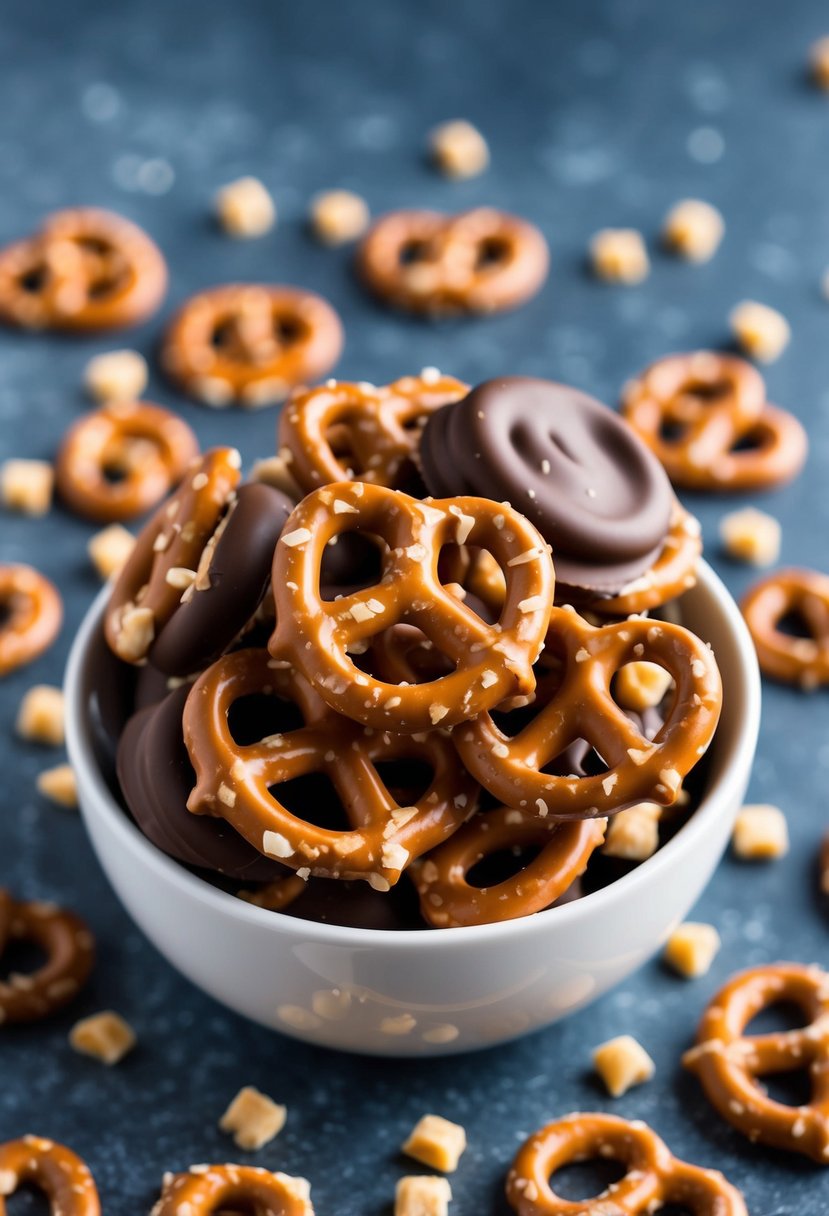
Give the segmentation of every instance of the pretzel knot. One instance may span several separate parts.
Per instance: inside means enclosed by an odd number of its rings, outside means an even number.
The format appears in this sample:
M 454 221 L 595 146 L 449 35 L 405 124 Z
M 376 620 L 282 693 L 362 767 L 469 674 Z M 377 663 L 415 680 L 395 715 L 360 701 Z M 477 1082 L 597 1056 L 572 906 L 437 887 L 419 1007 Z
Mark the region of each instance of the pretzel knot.
M 310 491 L 325 484 L 356 479 L 397 489 L 412 490 L 419 479 L 415 462 L 421 432 L 429 415 L 438 409 L 465 396 L 469 387 L 453 377 L 427 373 L 404 377 L 385 387 L 337 382 L 294 393 L 279 420 L 279 442 L 290 455 L 290 471 L 304 489 Z
M 243 1212 L 260 1213 L 264 1216 L 314 1216 L 310 1199 L 310 1188 L 306 1180 L 279 1172 L 274 1173 L 258 1167 L 221 1164 L 216 1165 L 193 1166 L 189 1172 L 177 1174 L 166 1179 L 161 1197 L 152 1210 L 151 1216 L 208 1216 L 223 1212 Z
M 196 814 L 221 815 L 258 850 L 293 868 L 322 877 L 363 878 L 382 891 L 397 882 L 405 865 L 453 833 L 477 807 L 477 786 L 461 767 L 450 741 L 441 732 L 404 736 L 364 729 L 331 710 L 300 673 L 261 650 L 246 649 L 225 656 L 203 673 L 188 695 L 183 716 L 184 736 L 197 779 L 187 807 Z M 317 773 L 330 779 L 344 811 L 348 826 L 320 826 L 280 801 L 281 787 Z M 273 698 L 276 731 L 243 745 L 234 738 L 230 719 L 235 703 L 257 694 Z M 412 788 L 411 764 L 427 766 L 429 785 L 422 793 Z M 314 809 L 329 812 L 329 822 L 335 822 L 336 807 Z M 397 800 L 401 790 L 411 797 L 405 804 Z
M 99 1196 L 91 1173 L 85 1162 L 69 1149 L 53 1141 L 32 1135 L 27 1135 L 19 1139 L 0 1145 L 0 1216 L 5 1216 L 6 1206 L 4 1199 L 13 1195 L 21 1186 L 30 1185 L 41 1191 L 48 1201 L 53 1216 L 100 1216 Z
M 0 983 L 0 1024 L 36 1021 L 49 1015 L 73 999 L 86 981 L 91 971 L 94 954 L 93 939 L 86 925 L 73 913 L 48 903 L 13 901 L 7 891 L 0 890 L 0 956 L 10 943 L 25 942 L 38 946 L 46 954 L 46 961 L 32 973 L 14 973 Z
M 538 292 L 546 279 L 550 256 L 545 239 L 533 224 L 492 208 L 479 208 L 453 216 L 418 210 L 394 212 L 380 218 L 365 237 L 358 254 L 358 270 L 369 288 L 386 301 L 402 309 L 435 315 L 497 312 L 517 307 Z
M 112 212 L 90 208 L 60 211 L 47 218 L 39 232 L 0 251 L 0 317 L 8 323 L 30 328 L 47 328 L 71 330 L 106 330 L 137 324 L 151 316 L 161 302 L 168 282 L 165 262 L 155 243 L 136 225 Z
M 554 574 L 547 547 L 533 525 L 507 506 L 476 498 L 417 501 L 399 492 L 356 481 L 318 490 L 306 497 L 293 512 L 275 549 L 273 575 L 278 621 L 269 647 L 274 657 L 295 665 L 332 708 L 367 726 L 404 733 L 450 727 L 509 698 L 530 693 L 535 685 L 532 666 L 541 649 L 554 592 Z M 363 651 L 372 637 L 401 622 L 415 625 L 454 668 L 447 674 L 414 687 L 384 682 L 361 671 L 347 651 Z M 442 547 L 458 543 L 489 550 L 506 574 L 506 595 L 498 622 L 490 626 L 441 583 L 437 567 Z M 377 583 L 329 602 L 320 598 L 319 577 L 324 548 L 333 537 L 356 529 L 385 541 L 382 578 Z
M 738 357 L 703 351 L 690 354 L 669 356 L 651 365 L 642 376 L 626 387 L 622 409 L 629 423 L 659 458 L 675 485 L 698 490 L 745 490 L 766 488 L 791 478 L 800 470 L 806 455 L 806 436 L 799 422 L 790 414 L 766 403 L 764 382 L 754 367 Z
M 753 1141 L 808 1156 L 820 1164 L 829 1166 L 829 974 L 816 966 L 780 963 L 743 971 L 732 978 L 711 1002 L 700 1023 L 696 1046 L 685 1054 L 682 1062 L 699 1077 L 708 1099 L 722 1117 Z M 813 1098 L 807 1105 L 791 1106 L 771 1099 L 760 1082 L 762 1076 L 797 1070 L 809 1071 Z M 780 1002 L 790 1002 L 802 1010 L 807 1024 L 791 1031 L 744 1036 L 745 1027 L 763 1009 Z
M 560 662 L 559 676 L 540 681 L 532 720 L 510 736 L 486 711 L 454 733 L 452 738 L 467 768 L 486 789 L 506 805 L 537 809 L 538 816 L 562 819 L 606 816 L 642 800 L 669 805 L 677 799 L 683 779 L 709 745 L 718 722 L 722 692 L 718 670 L 710 649 L 693 634 L 679 626 L 639 618 L 595 628 L 583 621 L 572 608 L 555 609 L 552 614 L 545 650 L 545 662 Z M 663 725 L 651 741 L 612 698 L 612 679 L 622 666 L 641 659 L 659 665 L 673 677 L 674 687 Z M 589 744 L 608 768 L 599 775 L 572 776 L 553 775 L 547 769 L 568 745 L 581 738 Z
M 793 569 L 776 572 L 757 583 L 747 594 L 742 603 L 742 610 L 754 642 L 761 668 L 768 676 L 809 689 L 829 683 L 829 576 L 814 571 Z M 792 636 L 781 628 L 782 621 L 789 616 L 798 617 L 806 628 L 808 636 Z
M 507 1180 L 506 1194 L 511 1207 L 521 1216 L 647 1216 L 673 1204 L 687 1210 L 694 1216 L 749 1216 L 742 1196 L 719 1172 L 686 1163 L 674 1157 L 665 1143 L 644 1123 L 598 1113 L 574 1113 L 549 1124 L 527 1140 L 515 1158 Z M 625 1176 L 594 1198 L 573 1201 L 562 1198 L 554 1190 L 550 1181 L 555 1172 L 574 1162 L 590 1159 L 615 1159 L 628 1168 Z
M 176 485 L 198 452 L 198 442 L 191 428 L 173 413 L 153 404 L 143 403 L 111 403 L 78 419 L 65 434 L 57 457 L 56 480 L 61 497 L 73 510 L 91 519 L 102 522 L 130 519 L 150 509 Z
M 0 565 L 0 677 L 33 660 L 46 650 L 56 638 L 62 624 L 63 610 L 61 597 L 52 582 L 32 567 L 22 564 Z

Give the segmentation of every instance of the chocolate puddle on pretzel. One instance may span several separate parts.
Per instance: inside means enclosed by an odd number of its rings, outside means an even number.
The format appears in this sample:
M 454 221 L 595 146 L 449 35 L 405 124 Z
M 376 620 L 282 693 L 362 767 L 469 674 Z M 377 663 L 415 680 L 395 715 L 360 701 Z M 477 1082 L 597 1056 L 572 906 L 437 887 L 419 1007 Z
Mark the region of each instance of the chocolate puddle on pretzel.
M 437 497 L 470 493 L 508 502 L 534 523 L 552 548 L 557 582 L 557 602 L 614 595 L 652 566 L 661 551 L 670 523 L 672 496 L 669 480 L 655 457 L 616 413 L 575 388 L 535 378 L 503 377 L 480 384 L 463 401 L 447 406 L 429 418 L 421 441 L 420 458 L 427 487 Z

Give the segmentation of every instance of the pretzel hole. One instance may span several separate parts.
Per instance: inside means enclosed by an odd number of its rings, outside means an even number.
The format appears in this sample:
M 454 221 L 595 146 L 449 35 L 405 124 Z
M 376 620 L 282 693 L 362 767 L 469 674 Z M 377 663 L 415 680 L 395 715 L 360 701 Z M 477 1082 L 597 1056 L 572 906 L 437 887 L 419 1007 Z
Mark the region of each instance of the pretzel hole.
M 384 571 L 384 558 L 385 548 L 379 538 L 357 531 L 342 531 L 330 540 L 324 549 L 320 570 L 320 599 L 331 603 L 341 595 L 376 585 L 381 581 Z
M 628 1173 L 628 1166 L 612 1157 L 597 1156 L 583 1160 L 569 1162 L 553 1172 L 548 1182 L 558 1197 L 571 1202 L 584 1202 L 601 1197 L 610 1187 L 620 1182 Z
M 804 612 L 796 608 L 792 608 L 772 624 L 775 631 L 790 637 L 802 639 L 814 639 L 814 633 Z
M 758 429 L 750 429 L 744 433 L 731 445 L 729 450 L 731 454 L 743 452 L 757 451 L 769 445 L 769 439 L 767 433 Z
M 321 829 L 340 832 L 352 830 L 352 826 L 336 788 L 327 774 L 315 771 L 269 787 L 269 792 L 272 797 L 298 818 Z
M 291 346 L 303 340 L 308 334 L 309 330 L 305 321 L 294 313 L 276 314 L 273 321 L 274 335 L 281 347 Z
M 19 939 L 12 937 L 8 942 L 0 960 L 0 982 L 8 981 L 9 977 L 16 974 L 29 976 L 33 974 L 42 968 L 48 960 L 47 952 L 37 943 L 28 939 Z
M 509 259 L 511 248 L 510 243 L 502 237 L 496 236 L 488 236 L 478 242 L 476 252 L 475 271 L 482 271 L 492 269 L 502 264 Z
M 668 445 L 681 443 L 686 435 L 688 428 L 687 424 L 673 419 L 663 418 L 660 423 L 659 432 L 659 438 L 663 443 Z
M 542 846 L 527 844 L 499 850 L 484 856 L 468 870 L 464 881 L 470 886 L 480 890 L 499 885 L 515 877 L 535 861 L 542 851 Z
M 228 714 L 228 729 L 235 743 L 240 746 L 250 746 L 273 734 L 288 733 L 302 728 L 305 724 L 299 708 L 291 701 L 281 698 L 274 694 L 257 694 L 238 698 L 231 705 Z
M 784 1033 L 805 1027 L 810 1022 L 803 1009 L 795 1002 L 787 1000 L 778 1000 L 767 1005 L 758 1012 L 745 1027 L 743 1031 L 743 1035 L 760 1035 Z
M 399 263 L 404 267 L 421 261 L 428 260 L 431 254 L 431 247 L 428 241 L 416 238 L 412 238 L 401 243 L 398 254 Z
M 799 1107 L 808 1105 L 813 1099 L 813 1094 L 808 1067 L 781 1072 L 763 1074 L 758 1078 L 758 1082 L 771 1100 L 790 1107 Z
M 375 768 L 380 779 L 399 806 L 411 806 L 418 802 L 427 792 L 434 778 L 434 770 L 432 765 L 422 759 L 413 757 L 403 757 L 375 762 Z
M 45 1191 L 35 1184 L 22 1181 L 20 1187 L 10 1196 L 4 1196 L 6 1216 L 52 1216 L 53 1208 Z
M 25 292 L 31 294 L 38 294 L 44 290 L 49 277 L 49 273 L 46 265 L 39 265 L 30 269 L 20 276 L 18 281 L 21 289 Z

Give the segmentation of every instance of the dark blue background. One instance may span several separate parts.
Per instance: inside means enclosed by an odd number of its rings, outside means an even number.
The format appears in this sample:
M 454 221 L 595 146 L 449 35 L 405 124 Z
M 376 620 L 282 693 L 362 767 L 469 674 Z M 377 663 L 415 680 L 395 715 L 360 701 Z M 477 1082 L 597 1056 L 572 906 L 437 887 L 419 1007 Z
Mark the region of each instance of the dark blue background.
M 613 402 L 625 378 L 667 350 L 727 342 L 727 311 L 744 296 L 779 306 L 793 326 L 792 346 L 767 373 L 771 398 L 796 411 L 808 427 L 812 451 L 803 477 L 762 503 L 784 523 L 784 560 L 829 569 L 829 308 L 818 287 L 829 253 L 829 99 L 808 85 L 803 66 L 810 41 L 829 30 L 829 12 L 816 0 L 697 0 L 685 5 L 606 0 L 564 6 L 526 0 L 399 3 L 88 3 L 7 7 L 0 31 L 0 241 L 20 236 L 50 209 L 79 202 L 111 206 L 145 224 L 169 257 L 173 285 L 162 314 L 142 330 L 102 342 L 0 333 L 0 455 L 51 457 L 63 428 L 86 406 L 79 383 L 87 358 L 98 349 L 131 344 L 152 355 L 166 316 L 190 292 L 223 280 L 265 278 L 320 289 L 342 312 L 348 341 L 338 374 L 380 382 L 430 364 L 475 382 L 497 373 L 522 372 L 560 377 Z M 319 1213 L 366 1216 L 386 1211 L 403 1164 L 396 1149 L 417 1115 L 432 1109 L 465 1123 L 471 1145 L 453 1182 L 456 1216 L 502 1211 L 502 1178 L 519 1140 L 549 1118 L 579 1108 L 602 1108 L 650 1121 L 680 1156 L 722 1169 L 745 1191 L 752 1216 L 817 1216 L 827 1208 L 827 1176 L 804 1162 L 748 1145 L 712 1113 L 678 1063 L 709 993 L 737 967 L 779 957 L 826 962 L 826 910 L 815 897 L 814 853 L 826 821 L 829 746 L 826 699 L 768 687 L 751 797 L 785 807 L 793 836 L 789 857 L 769 867 L 725 861 L 695 914 L 719 927 L 725 945 L 708 978 L 689 984 L 653 965 L 590 1010 L 543 1034 L 487 1054 L 423 1064 L 350 1059 L 299 1046 L 229 1015 L 176 976 L 128 922 L 99 871 L 77 817 L 38 800 L 34 774 L 54 757 L 12 739 L 18 699 L 33 681 L 59 681 L 70 639 L 97 585 L 84 553 L 91 527 L 57 509 L 45 521 L 0 515 L 0 560 L 32 560 L 57 581 L 66 598 L 67 622 L 58 646 L 0 688 L 0 879 L 20 894 L 64 900 L 90 918 L 101 955 L 92 987 L 74 1008 L 47 1025 L 0 1034 L 0 1140 L 32 1130 L 70 1143 L 93 1167 L 108 1216 L 148 1211 L 164 1170 L 239 1155 L 215 1122 L 241 1083 L 259 1086 L 290 1107 L 286 1131 L 254 1160 L 312 1178 Z M 375 209 L 424 204 L 450 209 L 486 202 L 514 209 L 541 225 L 553 250 L 552 274 L 541 296 L 513 316 L 434 327 L 382 311 L 364 297 L 351 276 L 349 252 L 320 249 L 303 232 L 305 205 L 314 190 L 334 186 L 357 188 Z M 689 194 L 721 206 L 729 232 L 713 263 L 694 269 L 655 250 L 659 221 L 670 203 Z M 243 172 L 260 176 L 277 198 L 280 225 L 261 241 L 235 243 L 217 232 L 208 214 L 214 189 Z M 455 185 L 438 177 L 423 160 L 424 134 L 435 121 L 459 116 L 478 122 L 492 145 L 492 169 L 475 181 Z M 635 290 L 599 285 L 583 269 L 589 235 L 604 225 L 641 227 L 655 251 L 650 280 Z M 205 441 L 233 441 L 249 459 L 273 451 L 274 412 L 216 414 L 187 402 L 155 379 L 149 395 L 181 410 Z M 65 1033 L 76 1016 L 102 1007 L 118 1008 L 137 1028 L 140 1047 L 112 1072 L 70 1052 Z M 634 1032 L 656 1059 L 656 1079 L 613 1103 L 590 1076 L 590 1048 L 618 1032 Z M 751 573 L 719 561 L 716 527 L 724 502 L 694 502 L 703 520 L 709 555 L 737 593 Z

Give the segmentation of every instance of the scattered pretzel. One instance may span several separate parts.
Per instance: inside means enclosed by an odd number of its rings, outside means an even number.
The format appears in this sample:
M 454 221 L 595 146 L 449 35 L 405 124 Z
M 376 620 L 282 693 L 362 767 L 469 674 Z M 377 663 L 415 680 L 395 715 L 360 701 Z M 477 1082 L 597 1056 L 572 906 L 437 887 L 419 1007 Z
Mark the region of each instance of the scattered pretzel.
M 183 717 L 184 737 L 198 781 L 187 803 L 192 813 L 222 816 L 257 849 L 290 867 L 321 877 L 363 878 L 382 891 L 395 884 L 409 861 L 437 845 L 458 828 L 476 807 L 477 788 L 460 766 L 450 741 L 440 732 L 403 736 L 366 730 L 331 710 L 293 666 L 271 659 L 265 650 L 245 649 L 226 655 L 203 673 L 188 695 Z M 347 829 L 321 827 L 292 812 L 279 799 L 279 785 L 316 772 L 328 775 L 342 803 L 349 825 Z M 286 728 L 242 746 L 232 736 L 227 717 L 234 703 L 244 697 L 271 692 L 288 712 Z M 378 771 L 377 763 L 408 760 L 425 762 L 433 773 L 428 789 L 413 803 L 401 806 Z M 296 728 L 290 722 L 298 708 L 304 724 Z
M 7 892 L 0 891 L 0 955 L 10 942 L 31 942 L 42 948 L 48 960 L 37 970 L 30 974 L 13 974 L 5 981 L 0 983 L 0 1024 L 35 1021 L 48 1016 L 73 999 L 88 978 L 93 962 L 93 940 L 85 924 L 75 914 L 48 903 L 13 901 Z
M 193 1166 L 189 1172 L 166 1177 L 160 1200 L 153 1208 L 150 1216 L 213 1216 L 217 1213 L 242 1211 L 269 1216 L 313 1216 L 308 1184 L 304 1179 L 291 1177 L 280 1172 L 273 1173 L 258 1167 L 224 1164 Z
M 756 648 L 761 669 L 768 676 L 809 689 L 829 683 L 829 576 L 805 568 L 779 571 L 759 581 L 743 599 L 741 607 Z M 781 629 L 781 623 L 788 615 L 796 615 L 806 626 L 809 636 L 803 637 L 792 636 Z
M 416 376 L 404 377 L 385 387 L 338 382 L 294 393 L 279 420 L 279 442 L 291 454 L 290 471 L 307 492 L 325 484 L 356 479 L 408 491 L 417 477 L 415 458 L 422 430 L 428 415 L 468 393 L 468 386 L 454 378 L 427 370 Z
M 651 365 L 640 378 L 628 385 L 623 396 L 623 412 L 629 423 L 659 458 L 674 484 L 690 489 L 714 491 L 743 491 L 769 488 L 791 479 L 800 471 L 808 449 L 805 432 L 795 416 L 766 403 L 764 380 L 753 366 L 736 356 L 701 351 L 690 354 L 669 356 Z
M 34 235 L 10 245 L 0 251 L 0 320 L 26 328 L 83 331 L 111 330 L 141 323 L 155 312 L 166 293 L 167 269 L 161 251 L 141 228 L 117 214 L 92 207 L 54 212 Z
M 32 661 L 45 651 L 55 640 L 62 624 L 63 608 L 60 594 L 51 582 L 31 566 L 20 564 L 0 565 L 0 677 Z
M 272 579 L 277 607 L 277 625 L 269 646 L 274 657 L 296 666 L 335 710 L 367 726 L 407 733 L 454 725 L 513 696 L 530 693 L 535 685 L 531 668 L 540 651 L 553 597 L 554 576 L 548 550 L 534 526 L 509 507 L 475 497 L 419 502 L 397 491 L 352 481 L 312 492 L 294 510 L 276 547 Z M 356 666 L 347 651 L 400 622 L 414 624 L 455 667 L 449 674 L 415 687 L 390 684 L 367 675 Z M 441 547 L 461 543 L 490 550 L 508 578 L 505 603 L 497 625 L 489 625 L 441 584 L 437 570 Z M 323 551 L 332 537 L 353 529 L 382 537 L 388 547 L 384 555 L 381 581 L 332 602 L 320 599 L 318 584 Z
M 507 1179 L 506 1194 L 511 1207 L 521 1216 L 646 1216 L 671 1205 L 686 1208 L 695 1216 L 749 1216 L 742 1195 L 720 1172 L 688 1164 L 674 1157 L 665 1143 L 646 1124 L 601 1113 L 574 1113 L 547 1125 L 527 1140 L 517 1154 Z M 559 1170 L 572 1163 L 594 1158 L 613 1158 L 628 1167 L 625 1176 L 594 1198 L 573 1201 L 562 1198 L 553 1189 L 550 1178 Z
M 86 1163 L 68 1148 L 50 1140 L 27 1134 L 20 1139 L 0 1144 L 0 1216 L 5 1216 L 6 1206 L 4 1201 L 16 1192 L 21 1185 L 31 1185 L 41 1191 L 48 1201 L 52 1216 L 100 1216 L 101 1209 L 97 1189 L 91 1173 Z
M 547 276 L 549 256 L 546 240 L 533 224 L 492 208 L 479 208 L 453 216 L 431 211 L 408 210 L 390 213 L 375 222 L 359 248 L 357 268 L 366 285 L 385 302 L 406 310 L 434 315 L 500 312 L 520 306 L 540 290 Z
M 683 1056 L 683 1064 L 698 1076 L 708 1098 L 719 1114 L 751 1140 L 810 1157 L 821 1165 L 829 1165 L 829 974 L 816 966 L 780 963 L 749 969 L 733 976 L 708 1007 L 698 1028 L 697 1045 Z M 813 1095 L 810 1104 L 792 1106 L 772 1100 L 759 1081 L 765 1075 L 808 1069 Z M 757 1035 L 744 1035 L 744 1028 L 764 1009 L 779 1002 L 790 1002 L 801 1008 L 807 1024 L 794 1030 Z
M 594 628 L 581 619 L 573 609 L 553 609 L 544 657 L 555 656 L 564 664 L 559 679 L 538 686 L 536 717 L 512 737 L 502 731 L 487 711 L 453 733 L 453 740 L 466 767 L 487 790 L 506 805 L 537 810 L 537 815 L 560 820 L 606 816 L 643 800 L 670 806 L 678 797 L 683 778 L 698 761 L 713 737 L 721 706 L 721 681 L 712 653 L 695 635 L 675 624 L 636 619 Z M 640 660 L 654 662 L 669 672 L 676 684 L 662 726 L 651 741 L 612 699 L 610 682 L 624 664 Z M 597 776 L 551 775 L 543 769 L 577 738 L 588 742 L 608 766 L 607 771 Z
M 114 586 L 105 617 L 106 640 L 113 652 L 126 662 L 139 663 L 146 659 L 157 636 L 173 616 L 189 586 L 196 580 L 201 559 L 234 497 L 240 474 L 241 457 L 235 448 L 217 448 L 209 451 L 191 465 L 177 491 L 160 508 L 142 531 Z
M 291 287 L 252 284 L 219 286 L 192 297 L 176 315 L 166 333 L 160 358 L 167 372 L 184 391 L 210 406 L 223 407 L 235 402 L 250 408 L 283 401 L 295 385 L 322 378 L 337 361 L 343 345 L 342 325 L 335 311 L 324 299 L 306 290 Z
M 646 612 L 661 606 L 693 587 L 697 580 L 696 570 L 702 553 L 701 527 L 698 520 L 675 501 L 670 528 L 661 553 L 654 565 L 646 573 L 630 583 L 617 596 L 594 601 L 590 606 L 596 611 L 625 617 Z
M 56 463 L 56 483 L 62 499 L 74 511 L 87 518 L 103 523 L 132 519 L 153 507 L 176 485 L 198 452 L 198 440 L 186 422 L 170 411 L 146 402 L 109 404 L 85 415 L 71 425 L 62 440 Z
M 479 813 L 442 845 L 414 865 L 411 872 L 420 897 L 421 914 L 434 927 L 456 926 L 489 923 L 526 916 L 547 908 L 559 898 L 583 872 L 593 851 L 603 842 L 605 824 L 603 820 L 583 820 L 560 824 L 521 810 L 503 807 Z M 475 886 L 468 881 L 469 872 L 481 861 L 496 854 L 522 848 L 537 848 L 541 851 L 511 877 L 485 887 Z

